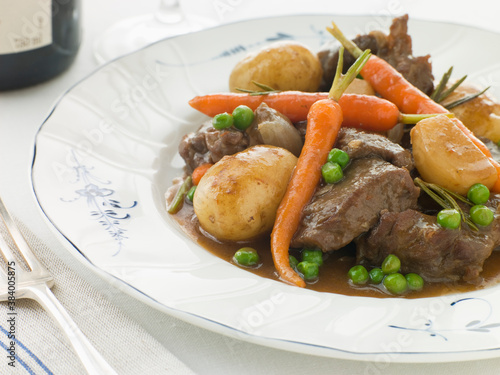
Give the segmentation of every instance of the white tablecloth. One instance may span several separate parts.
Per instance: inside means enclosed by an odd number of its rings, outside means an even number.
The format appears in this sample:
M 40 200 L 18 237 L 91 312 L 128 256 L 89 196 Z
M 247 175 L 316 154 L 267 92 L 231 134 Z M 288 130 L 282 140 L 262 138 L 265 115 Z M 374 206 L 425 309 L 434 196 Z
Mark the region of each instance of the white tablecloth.
M 376 364 L 316 357 L 262 347 L 204 330 L 159 312 L 137 301 L 95 276 L 92 266 L 66 251 L 60 240 L 49 230 L 34 200 L 30 179 L 30 172 L 35 134 L 59 96 L 75 83 L 99 67 L 92 54 L 93 41 L 109 26 L 122 18 L 154 12 L 160 0 L 85 0 L 83 6 L 84 38 L 76 62 L 66 73 L 49 82 L 30 88 L 0 94 L 0 194 L 14 215 L 42 241 L 68 269 L 74 272 L 112 304 L 113 309 L 107 309 L 105 315 L 94 316 L 87 310 L 87 319 L 102 321 L 114 318 L 114 310 L 123 319 L 129 319 L 140 332 L 134 332 L 140 340 L 136 345 L 159 344 L 172 353 L 197 374 L 383 374 L 482 374 L 497 374 L 500 367 L 500 359 L 443 364 L 404 364 L 390 363 Z M 411 17 L 472 25 L 500 32 L 498 20 L 500 5 L 496 0 L 457 1 L 401 0 L 314 1 L 294 2 L 283 0 L 185 0 L 185 10 L 210 17 L 217 23 L 233 22 L 239 19 L 268 15 L 317 13 L 364 14 L 396 16 L 408 12 Z M 136 362 L 136 373 L 158 373 L 160 366 Z M 0 373 L 7 374 L 6 362 L 3 358 L 0 362 Z M 126 354 L 116 353 L 115 361 Z M 463 51 L 469 53 L 480 55 L 480 51 Z M 161 348 L 154 346 L 155 353 L 161 353 Z M 158 362 L 167 357 L 158 356 Z M 108 343 L 112 346 L 112 334 Z M 55 355 L 51 360 L 59 361 Z

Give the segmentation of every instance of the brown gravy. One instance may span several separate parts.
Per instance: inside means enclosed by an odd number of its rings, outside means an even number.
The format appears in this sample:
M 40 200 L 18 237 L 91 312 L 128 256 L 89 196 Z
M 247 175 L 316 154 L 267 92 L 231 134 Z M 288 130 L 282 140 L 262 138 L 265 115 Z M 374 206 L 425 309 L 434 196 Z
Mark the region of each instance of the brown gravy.
M 225 243 L 214 240 L 203 234 L 200 229 L 192 206 L 185 203 L 183 207 L 175 216 L 177 222 L 190 237 L 201 246 L 220 258 L 233 264 L 232 258 L 235 252 L 242 247 L 249 246 L 257 250 L 261 261 L 260 265 L 255 268 L 243 268 L 247 271 L 270 279 L 279 280 L 271 255 L 269 238 L 251 242 L 229 242 Z M 316 282 L 307 284 L 307 288 L 312 290 L 354 296 L 386 298 L 395 296 L 384 291 L 382 287 L 367 284 L 361 287 L 352 285 L 347 278 L 348 270 L 355 265 L 355 248 L 347 248 L 329 253 L 325 258 L 324 264 L 321 266 L 319 278 Z M 465 282 L 449 283 L 426 283 L 422 291 L 408 293 L 398 297 L 413 298 L 433 297 L 453 293 L 461 293 L 485 288 L 500 283 L 500 251 L 494 251 L 484 264 L 482 275 L 484 281 L 478 285 L 473 285 Z

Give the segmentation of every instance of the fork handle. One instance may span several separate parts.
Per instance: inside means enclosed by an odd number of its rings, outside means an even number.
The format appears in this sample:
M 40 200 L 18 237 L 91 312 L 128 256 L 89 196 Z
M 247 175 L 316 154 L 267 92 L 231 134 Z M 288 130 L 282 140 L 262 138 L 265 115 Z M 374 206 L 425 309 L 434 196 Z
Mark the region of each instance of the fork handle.
M 30 296 L 34 299 L 52 316 L 66 335 L 70 342 L 75 352 L 80 359 L 87 372 L 92 375 L 97 374 L 112 374 L 117 375 L 117 374 L 90 342 L 77 326 L 64 307 L 56 298 L 50 289 L 46 284 L 29 286 L 27 291 Z

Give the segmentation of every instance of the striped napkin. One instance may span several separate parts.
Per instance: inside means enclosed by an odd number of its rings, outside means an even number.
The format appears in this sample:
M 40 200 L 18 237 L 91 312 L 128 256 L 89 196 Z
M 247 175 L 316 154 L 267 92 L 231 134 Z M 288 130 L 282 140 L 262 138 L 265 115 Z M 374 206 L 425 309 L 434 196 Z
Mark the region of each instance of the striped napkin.
M 52 289 L 55 295 L 64 306 L 82 331 L 118 374 L 157 374 L 192 375 L 192 371 L 123 312 L 106 299 L 106 296 L 92 286 L 60 260 L 53 252 L 28 230 L 20 225 L 23 234 L 37 256 L 55 278 L 55 285 Z M 0 302 L 0 344 L 3 353 L 0 357 L 0 374 L 64 374 L 73 375 L 86 374 L 65 336 L 49 315 L 34 301 L 26 299 L 15 300 L 15 307 L 5 302 Z M 1 227 L 0 232 L 4 233 L 5 228 Z

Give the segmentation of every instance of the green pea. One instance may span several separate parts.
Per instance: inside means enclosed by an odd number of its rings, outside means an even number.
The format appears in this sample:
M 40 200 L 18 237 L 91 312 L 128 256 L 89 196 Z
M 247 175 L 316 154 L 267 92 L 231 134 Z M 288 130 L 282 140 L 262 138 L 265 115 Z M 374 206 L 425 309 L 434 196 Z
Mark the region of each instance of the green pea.
M 194 197 L 194 194 L 196 190 L 196 186 L 192 186 L 188 192 L 187 192 L 186 196 L 188 200 L 192 202 Z
M 234 123 L 233 122 L 234 127 L 238 129 L 243 131 L 247 129 L 251 124 L 254 118 L 254 113 L 251 108 L 245 105 L 240 105 L 233 110 L 232 114 Z
M 408 286 L 408 288 L 413 291 L 418 291 L 422 289 L 424 285 L 424 281 L 422 277 L 419 275 L 415 273 L 409 273 L 405 276 Z
M 302 252 L 302 261 L 305 261 L 314 262 L 318 264 L 318 266 L 322 266 L 323 264 L 323 253 L 321 250 L 305 249 Z
M 289 256 L 289 260 L 290 266 L 291 268 L 296 269 L 299 262 L 298 261 L 294 256 L 290 255 Z
M 405 292 L 408 288 L 408 286 L 406 278 L 400 273 L 391 273 L 384 278 L 383 283 L 383 284 L 387 290 L 391 293 L 396 294 L 401 294 Z
M 349 278 L 354 284 L 359 285 L 364 284 L 368 281 L 369 277 L 369 276 L 368 272 L 364 266 L 360 265 L 356 265 L 351 268 L 348 272 L 348 276 Z
M 321 170 L 322 176 L 324 180 L 327 184 L 333 184 L 339 181 L 343 178 L 343 174 L 341 166 L 337 163 L 327 162 L 322 166 Z
M 371 282 L 375 284 L 377 284 L 381 283 L 385 275 L 381 268 L 374 268 L 369 271 L 369 277 Z
M 319 275 L 319 267 L 317 263 L 313 262 L 305 261 L 303 261 L 297 264 L 297 271 L 302 274 L 305 280 L 307 281 L 311 281 L 317 279 Z
M 395 273 L 399 271 L 401 267 L 401 262 L 399 258 L 395 255 L 391 254 L 386 257 L 382 263 L 381 268 L 384 274 L 386 274 L 386 275 Z
M 329 162 L 336 163 L 340 165 L 343 170 L 346 167 L 349 162 L 349 155 L 344 151 L 337 148 L 334 148 L 329 152 L 327 160 Z
M 482 226 L 488 226 L 493 221 L 494 217 L 494 215 L 492 211 L 487 207 L 483 205 L 476 205 L 470 208 L 469 214 L 471 219 L 474 223 L 479 225 Z
M 256 250 L 250 247 L 246 247 L 239 249 L 234 255 L 233 260 L 239 265 L 249 267 L 253 266 L 259 263 L 259 256 Z
M 467 198 L 473 203 L 477 205 L 486 203 L 489 199 L 490 193 L 489 189 L 484 185 L 479 183 L 476 183 L 470 187 L 467 193 Z
M 444 209 L 440 211 L 439 211 L 437 215 L 437 222 L 441 227 L 449 229 L 456 229 L 460 227 L 461 221 L 461 216 L 457 209 Z
M 231 127 L 233 124 L 233 117 L 230 113 L 224 112 L 213 117 L 212 121 L 212 125 L 215 129 L 220 130 L 222 130 Z

